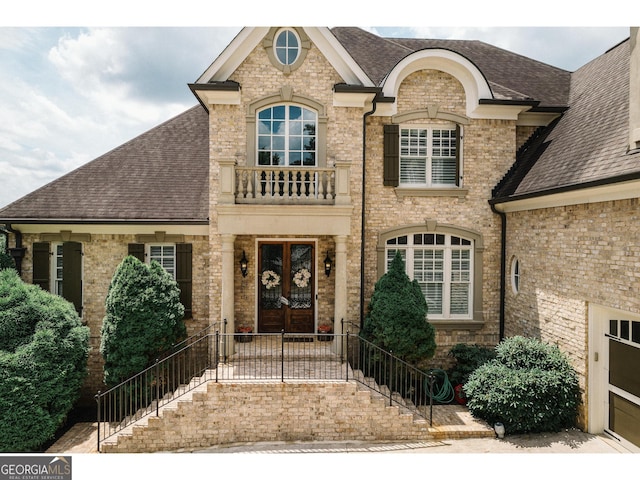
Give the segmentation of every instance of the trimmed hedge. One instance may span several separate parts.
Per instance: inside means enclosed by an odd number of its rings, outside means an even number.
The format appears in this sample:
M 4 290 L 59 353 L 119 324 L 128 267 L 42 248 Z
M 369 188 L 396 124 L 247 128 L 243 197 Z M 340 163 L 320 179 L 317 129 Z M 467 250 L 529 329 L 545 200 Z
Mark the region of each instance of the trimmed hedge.
M 468 399 L 467 406 L 472 414 L 492 424 L 499 422 L 504 423 L 507 433 L 557 432 L 562 429 L 575 426 L 580 400 L 580 389 L 577 375 L 565 354 L 556 346 L 535 339 L 516 336 L 503 340 L 496 348 L 496 359 L 490 361 L 477 368 L 469 377 L 464 389 Z
M 104 372 L 104 381 L 107 386 L 112 387 L 143 370 L 155 359 L 158 354 L 168 349 L 186 336 L 186 328 L 183 321 L 184 307 L 180 302 L 180 291 L 177 283 L 173 278 L 159 263 L 152 261 L 150 265 L 144 263 L 132 256 L 128 256 L 119 265 L 112 279 L 106 299 L 106 312 L 101 330 L 101 340 L 100 351 L 105 361 Z
M 82 325 L 73 304 L 36 286 L 24 283 L 13 269 L 0 270 L 0 452 L 28 452 L 35 451 L 54 436 L 57 429 L 61 427 L 80 394 L 80 389 L 87 372 L 87 361 L 89 350 L 89 328 Z

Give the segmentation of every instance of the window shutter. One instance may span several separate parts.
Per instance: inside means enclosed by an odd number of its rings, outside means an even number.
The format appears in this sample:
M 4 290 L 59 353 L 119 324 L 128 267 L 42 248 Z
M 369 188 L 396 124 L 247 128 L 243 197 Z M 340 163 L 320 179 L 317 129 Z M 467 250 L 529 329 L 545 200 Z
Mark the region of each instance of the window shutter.
M 460 157 L 462 147 L 461 142 L 461 128 L 459 124 L 456 124 L 456 148 L 455 152 L 456 156 L 456 162 L 455 183 L 458 188 L 461 184 L 461 180 Z
M 63 261 L 62 296 L 67 300 L 74 304 L 74 307 L 80 316 L 82 312 L 82 244 L 77 242 L 63 242 Z
M 39 286 L 46 291 L 50 291 L 50 242 L 37 242 L 33 244 L 33 284 Z
M 383 163 L 384 177 L 383 186 L 398 186 L 399 182 L 399 125 L 395 124 L 384 125 L 384 156 Z
M 185 308 L 184 318 L 192 318 L 192 244 L 178 243 L 176 246 L 176 280 L 180 289 L 180 300 Z
M 144 244 L 138 243 L 131 243 L 129 244 L 128 245 L 128 255 L 134 256 L 136 258 L 143 262 L 144 262 L 144 255 L 145 251 Z

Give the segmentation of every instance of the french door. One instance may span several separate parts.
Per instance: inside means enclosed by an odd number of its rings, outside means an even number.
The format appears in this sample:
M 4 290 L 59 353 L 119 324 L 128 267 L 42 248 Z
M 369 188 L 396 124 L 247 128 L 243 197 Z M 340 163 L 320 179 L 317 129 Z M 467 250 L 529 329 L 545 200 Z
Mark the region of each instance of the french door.
M 314 275 L 315 255 L 313 242 L 295 241 L 285 242 L 273 241 L 259 242 L 258 255 L 258 263 L 259 267 L 258 278 L 258 331 L 262 333 L 272 333 L 284 331 L 288 333 L 314 333 L 314 314 L 315 300 Z

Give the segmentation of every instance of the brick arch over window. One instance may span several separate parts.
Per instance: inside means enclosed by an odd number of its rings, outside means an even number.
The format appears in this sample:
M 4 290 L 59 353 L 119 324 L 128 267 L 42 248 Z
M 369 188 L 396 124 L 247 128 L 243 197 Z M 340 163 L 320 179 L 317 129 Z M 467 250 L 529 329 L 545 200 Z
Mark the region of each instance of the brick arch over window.
M 317 161 L 317 167 L 322 168 L 326 166 L 327 118 L 326 109 L 324 105 L 309 97 L 295 94 L 292 88 L 288 86 L 283 86 L 278 93 L 260 98 L 248 105 L 246 119 L 247 143 L 246 157 L 248 166 L 254 166 L 257 164 L 256 157 L 256 145 L 257 135 L 256 131 L 257 119 L 257 112 L 265 107 L 286 104 L 296 104 L 314 110 L 318 116 L 318 122 L 316 135 Z
M 441 234 L 464 238 L 473 242 L 473 273 L 472 318 L 467 320 L 429 319 L 429 321 L 440 328 L 462 328 L 466 329 L 482 327 L 484 322 L 483 309 L 483 262 L 484 244 L 482 234 L 476 231 L 448 224 L 441 224 L 434 220 L 426 220 L 425 223 L 405 225 L 396 227 L 382 231 L 378 236 L 377 251 L 377 279 L 385 273 L 387 241 L 391 239 L 403 236 L 410 236 L 416 234 Z

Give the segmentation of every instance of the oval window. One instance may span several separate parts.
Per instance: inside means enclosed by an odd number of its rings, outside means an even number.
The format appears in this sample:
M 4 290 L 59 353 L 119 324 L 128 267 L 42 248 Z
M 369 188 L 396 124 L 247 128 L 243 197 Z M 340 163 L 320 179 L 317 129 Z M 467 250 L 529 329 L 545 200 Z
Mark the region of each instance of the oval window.
M 290 65 L 294 64 L 298 57 L 300 52 L 300 42 L 295 32 L 291 30 L 286 29 L 279 32 L 276 37 L 275 48 L 276 57 L 281 64 L 286 65 Z
M 511 265 L 511 282 L 513 293 L 517 294 L 519 292 L 520 282 L 520 267 L 518 257 L 513 257 Z

